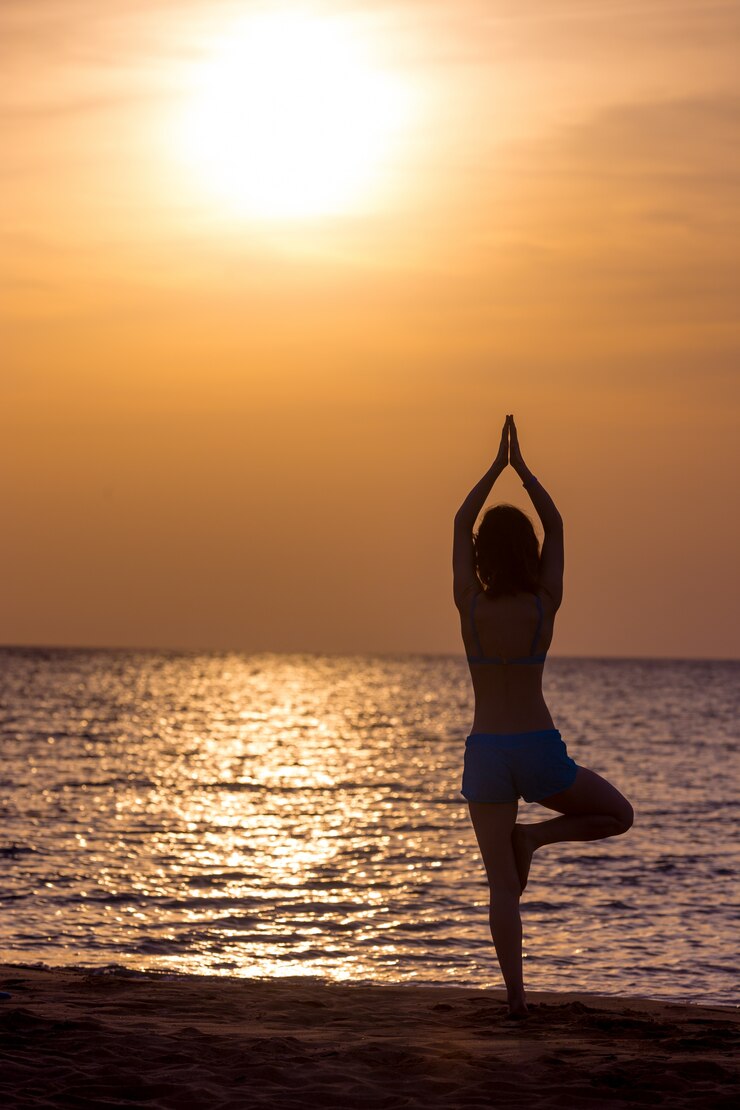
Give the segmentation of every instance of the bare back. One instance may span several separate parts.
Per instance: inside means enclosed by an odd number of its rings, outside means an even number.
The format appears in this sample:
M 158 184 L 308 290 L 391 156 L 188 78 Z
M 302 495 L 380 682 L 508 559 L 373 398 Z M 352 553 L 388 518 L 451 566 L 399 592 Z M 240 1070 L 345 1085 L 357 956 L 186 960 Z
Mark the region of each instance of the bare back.
M 494 598 L 483 591 L 475 591 L 459 609 L 462 635 L 468 657 L 475 698 L 475 713 L 471 732 L 506 733 L 555 728 L 542 692 L 543 662 L 522 661 L 545 654 L 552 640 L 556 607 L 548 592 L 539 593 L 540 609 L 535 594 L 525 593 Z M 536 636 L 537 656 L 529 656 Z

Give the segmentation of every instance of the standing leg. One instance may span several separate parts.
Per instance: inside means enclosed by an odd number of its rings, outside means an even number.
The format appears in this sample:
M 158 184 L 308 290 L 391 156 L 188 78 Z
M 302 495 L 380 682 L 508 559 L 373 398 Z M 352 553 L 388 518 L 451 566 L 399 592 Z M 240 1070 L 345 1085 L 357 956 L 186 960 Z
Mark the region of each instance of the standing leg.
M 512 832 L 516 820 L 517 802 L 495 803 L 468 802 L 470 816 L 486 870 L 490 893 L 490 927 L 495 950 L 506 986 L 510 1013 L 514 1016 L 526 1016 L 528 1012 L 525 997 L 522 968 L 522 929 L 519 909 L 520 885 L 512 844 Z
M 531 859 L 534 852 L 545 845 L 565 841 L 586 841 L 600 839 L 624 833 L 633 825 L 634 813 L 631 804 L 619 791 L 606 780 L 589 769 L 579 766 L 575 781 L 568 789 L 539 800 L 539 804 L 564 815 L 534 824 L 516 824 L 512 833 L 512 840 L 522 892 L 526 886 Z

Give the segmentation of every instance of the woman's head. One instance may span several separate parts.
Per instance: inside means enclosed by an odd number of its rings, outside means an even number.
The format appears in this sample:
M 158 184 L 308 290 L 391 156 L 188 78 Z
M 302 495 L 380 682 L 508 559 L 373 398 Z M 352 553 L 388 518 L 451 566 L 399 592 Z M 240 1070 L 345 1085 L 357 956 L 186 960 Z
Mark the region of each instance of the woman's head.
M 539 581 L 540 552 L 538 540 L 531 519 L 522 511 L 511 504 L 499 504 L 487 510 L 483 517 L 478 532 L 474 534 L 474 546 L 476 567 L 480 580 L 493 596 L 523 592 L 537 592 Z

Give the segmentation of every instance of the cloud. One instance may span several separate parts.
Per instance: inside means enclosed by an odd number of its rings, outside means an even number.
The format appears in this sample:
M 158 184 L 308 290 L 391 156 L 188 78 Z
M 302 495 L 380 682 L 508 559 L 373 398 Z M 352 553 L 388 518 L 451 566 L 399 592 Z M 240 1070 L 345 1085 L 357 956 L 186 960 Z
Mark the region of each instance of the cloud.
M 399 27 L 405 27 L 421 49 L 439 61 L 493 63 L 504 58 L 523 63 L 533 60 L 578 59 L 609 55 L 633 63 L 635 51 L 662 55 L 677 48 L 723 51 L 729 57 L 735 52 L 740 26 L 740 9 L 734 0 L 609 0 L 606 4 L 590 0 L 498 0 L 468 0 L 454 4 L 441 0 L 388 0 L 373 5 L 373 11 L 381 11 Z M 625 60 L 623 50 L 630 49 L 630 58 Z
M 522 209 L 538 224 L 541 234 L 524 236 L 540 246 L 559 241 L 565 226 L 577 236 L 578 226 L 608 238 L 628 224 L 636 231 L 650 227 L 660 234 L 677 229 L 726 241 L 731 226 L 737 223 L 736 195 L 740 179 L 740 95 L 728 93 L 702 97 L 689 97 L 610 106 L 597 111 L 587 120 L 561 127 L 541 139 L 509 145 L 499 162 L 510 186 L 529 202 Z M 559 217 L 554 220 L 553 205 L 559 206 Z

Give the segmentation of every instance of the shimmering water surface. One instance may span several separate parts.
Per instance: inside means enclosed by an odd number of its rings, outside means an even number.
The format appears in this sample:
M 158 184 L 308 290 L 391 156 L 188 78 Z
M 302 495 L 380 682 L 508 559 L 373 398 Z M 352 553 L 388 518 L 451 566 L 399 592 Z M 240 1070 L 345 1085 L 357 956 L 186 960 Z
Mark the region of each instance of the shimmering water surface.
M 0 960 L 236 975 L 314 975 L 345 979 L 501 986 L 488 927 L 488 892 L 466 805 L 459 793 L 464 744 L 472 719 L 472 691 L 464 657 L 335 657 L 6 648 L 0 651 L 0 725 L 3 753 L 0 842 Z M 548 846 L 536 855 L 523 906 L 527 986 L 542 990 L 580 990 L 735 1004 L 737 938 L 737 734 L 740 664 L 729 662 L 569 659 L 550 657 L 545 670 L 545 696 L 572 757 L 613 781 L 634 802 L 637 823 L 626 836 L 593 843 Z M 521 804 L 521 820 L 551 817 L 541 806 Z

